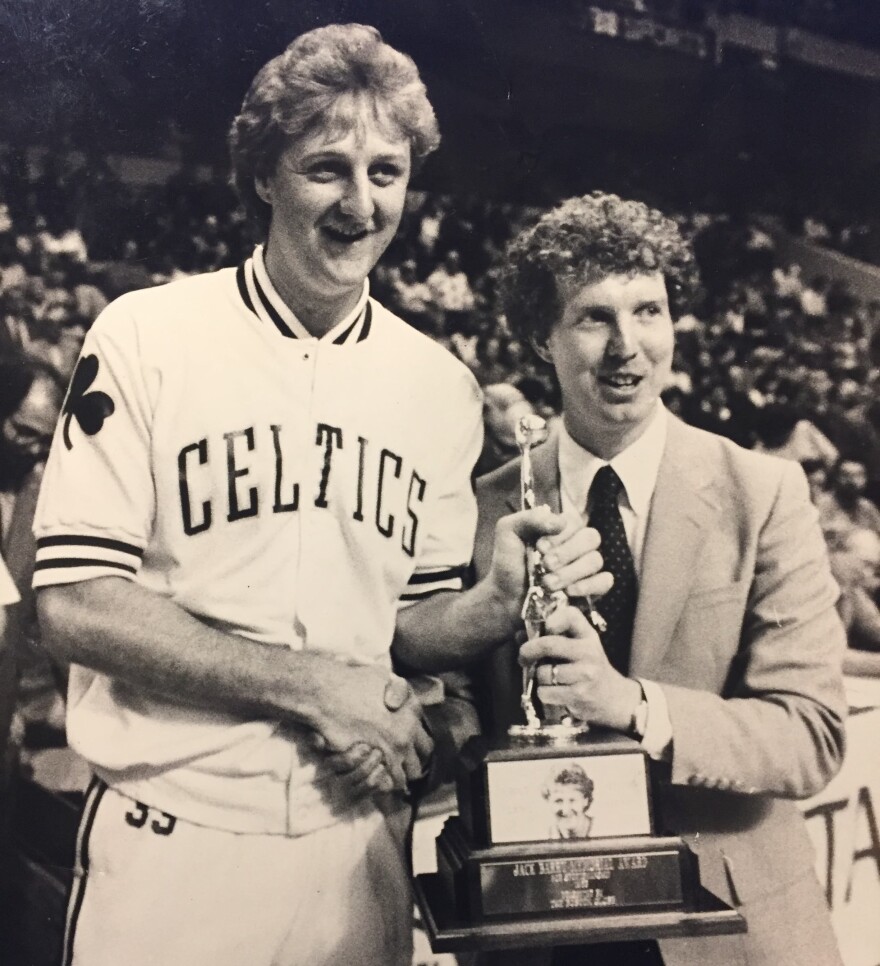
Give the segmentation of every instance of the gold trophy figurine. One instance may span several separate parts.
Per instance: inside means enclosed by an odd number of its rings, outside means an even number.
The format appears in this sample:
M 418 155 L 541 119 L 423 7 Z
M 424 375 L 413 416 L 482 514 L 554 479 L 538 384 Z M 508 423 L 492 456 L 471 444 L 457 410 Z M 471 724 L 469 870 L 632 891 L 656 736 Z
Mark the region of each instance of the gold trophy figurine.
M 558 608 L 569 601 L 564 591 L 549 592 L 543 587 L 542 580 L 545 573 L 540 553 L 532 546 L 526 552 L 528 586 L 521 614 L 529 641 L 544 634 L 546 618 Z M 526 725 L 511 725 L 508 734 L 520 738 L 569 739 L 574 735 L 586 733 L 590 726 L 567 715 L 557 722 L 544 721 L 538 716 L 534 702 L 534 694 L 536 665 L 523 668 L 523 685 L 521 705 L 526 721 Z M 539 416 L 532 414 L 519 418 L 516 429 L 516 439 L 521 455 L 521 509 L 535 509 L 534 483 L 531 459 L 531 448 L 547 438 L 546 421 Z M 604 620 L 589 600 L 590 618 L 599 631 L 604 630 Z

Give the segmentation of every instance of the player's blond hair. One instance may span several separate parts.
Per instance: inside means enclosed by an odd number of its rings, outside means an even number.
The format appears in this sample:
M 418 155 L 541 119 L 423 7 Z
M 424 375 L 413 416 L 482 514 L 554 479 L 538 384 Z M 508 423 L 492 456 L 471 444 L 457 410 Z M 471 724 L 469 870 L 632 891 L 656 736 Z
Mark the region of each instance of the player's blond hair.
M 439 146 L 440 136 L 435 115 L 413 59 L 384 42 L 377 28 L 358 24 L 334 24 L 307 32 L 293 41 L 284 52 L 271 60 L 258 72 L 230 129 L 229 137 L 234 183 L 245 208 L 263 235 L 267 232 L 271 208 L 258 196 L 254 181 L 272 176 L 283 151 L 295 140 L 322 129 L 347 131 L 364 100 L 369 103 L 377 123 L 391 134 L 409 141 L 414 166 Z

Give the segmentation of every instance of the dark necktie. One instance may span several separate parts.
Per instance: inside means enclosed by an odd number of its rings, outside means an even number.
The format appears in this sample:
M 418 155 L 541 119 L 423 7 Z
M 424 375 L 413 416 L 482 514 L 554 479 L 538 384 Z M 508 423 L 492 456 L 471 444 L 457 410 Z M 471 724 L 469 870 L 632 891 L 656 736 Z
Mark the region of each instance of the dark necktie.
M 619 508 L 618 497 L 623 488 L 623 483 L 609 464 L 599 469 L 592 483 L 588 499 L 589 526 L 597 529 L 601 537 L 600 551 L 604 561 L 604 568 L 614 576 L 613 588 L 597 602 L 597 608 L 607 623 L 607 629 L 602 635 L 602 642 L 610 662 L 623 675 L 628 673 L 637 594 L 637 585 L 634 564 Z

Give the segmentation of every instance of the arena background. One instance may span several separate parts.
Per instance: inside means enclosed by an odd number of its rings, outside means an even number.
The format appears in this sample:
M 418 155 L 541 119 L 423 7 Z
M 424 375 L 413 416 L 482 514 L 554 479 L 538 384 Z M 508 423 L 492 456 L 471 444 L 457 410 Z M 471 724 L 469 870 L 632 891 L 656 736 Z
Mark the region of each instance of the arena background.
M 30 258 L 71 232 L 83 241 L 87 281 L 107 296 L 184 272 L 233 264 L 249 243 L 226 184 L 225 132 L 256 69 L 298 33 L 325 22 L 369 22 L 417 61 L 440 121 L 443 145 L 417 175 L 408 217 L 373 284 L 389 300 L 403 302 L 457 251 L 474 300 L 469 308 L 443 303 L 442 284 L 418 295 L 425 309 L 413 319 L 470 364 L 485 387 L 515 383 L 534 406 L 551 411 L 556 400 L 546 376 L 509 337 L 494 294 L 494 269 L 506 239 L 537 207 L 595 187 L 646 200 L 673 213 L 697 242 L 705 284 L 705 299 L 680 328 L 676 379 L 668 400 L 685 418 L 749 444 L 778 450 L 788 429 L 804 421 L 819 429 L 836 450 L 866 463 L 870 497 L 880 494 L 880 414 L 877 407 L 880 299 L 880 7 L 853 0 L 354 0 L 0 0 L 0 178 L 4 273 L 22 237 Z M 16 949 L 22 963 L 50 963 L 56 942 L 78 774 L 58 739 L 58 693 L 53 704 L 38 696 L 19 723 L 15 877 L 11 909 L 20 925 Z M 849 966 L 880 963 L 880 936 L 863 910 L 880 899 L 880 847 L 873 803 L 880 795 L 880 780 L 869 765 L 879 711 L 860 713 L 846 773 L 825 799 L 806 808 Z M 42 359 L 64 375 L 71 353 L 62 331 L 84 329 L 90 320 L 45 310 L 45 301 L 18 316 L 2 282 L 3 356 Z M 871 709 L 877 700 L 863 680 L 853 705 Z M 416 279 L 400 281 L 405 262 L 414 262 Z
M 210 164 L 224 161 L 224 132 L 254 71 L 290 37 L 320 23 L 357 19 L 377 25 L 390 42 L 409 52 L 419 64 L 440 118 L 444 148 L 424 172 L 425 186 L 484 193 L 497 199 L 539 201 L 614 178 L 618 153 L 641 160 L 646 179 L 671 198 L 694 204 L 694 196 L 709 191 L 794 204 L 830 199 L 877 209 L 874 187 L 880 159 L 880 57 L 869 44 L 880 41 L 880 13 L 870 4 L 802 0 L 713 4 L 690 0 L 630 2 L 571 0 L 335 0 L 288 3 L 277 0 L 34 0 L 26 4 L 4 3 L 0 9 L 4 97 L 0 118 L 7 143 L 57 145 L 65 140 L 91 152 L 133 154 L 176 161 L 181 155 Z M 800 8 L 828 10 L 827 19 L 850 43 L 790 25 Z M 725 7 L 791 14 L 782 21 L 715 12 Z M 851 10 L 849 20 L 832 16 L 837 7 Z

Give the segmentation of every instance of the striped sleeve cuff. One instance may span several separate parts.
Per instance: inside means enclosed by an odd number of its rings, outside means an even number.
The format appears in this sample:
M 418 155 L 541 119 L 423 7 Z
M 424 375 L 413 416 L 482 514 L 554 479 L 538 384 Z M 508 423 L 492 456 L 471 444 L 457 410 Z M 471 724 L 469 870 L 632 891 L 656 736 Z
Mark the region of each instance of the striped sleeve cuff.
M 465 565 L 451 568 L 417 571 L 410 577 L 406 590 L 401 596 L 399 602 L 401 607 L 409 606 L 440 591 L 461 591 L 464 586 L 464 580 L 468 569 Z
M 139 571 L 144 552 L 143 548 L 126 542 L 102 537 L 69 535 L 38 537 L 34 570 L 33 587 L 76 582 L 109 575 L 132 577 Z

